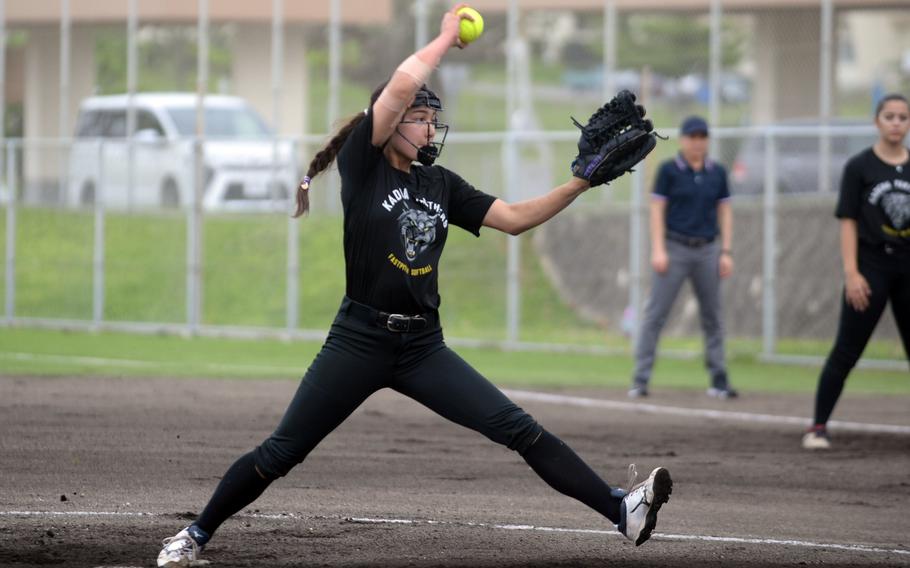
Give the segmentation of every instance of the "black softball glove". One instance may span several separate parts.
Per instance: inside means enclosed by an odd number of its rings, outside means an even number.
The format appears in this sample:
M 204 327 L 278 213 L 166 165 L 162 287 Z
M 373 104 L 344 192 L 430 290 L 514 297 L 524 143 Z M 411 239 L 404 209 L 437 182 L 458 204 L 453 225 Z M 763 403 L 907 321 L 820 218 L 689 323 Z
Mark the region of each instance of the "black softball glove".
M 581 125 L 573 116 L 572 121 L 581 131 L 578 146 L 579 152 L 571 166 L 573 175 L 588 181 L 592 187 L 607 183 L 627 172 L 648 155 L 656 145 L 656 138 L 651 121 L 643 118 L 646 112 L 643 106 L 635 104 L 635 95 L 624 89 L 591 116 L 586 125 Z

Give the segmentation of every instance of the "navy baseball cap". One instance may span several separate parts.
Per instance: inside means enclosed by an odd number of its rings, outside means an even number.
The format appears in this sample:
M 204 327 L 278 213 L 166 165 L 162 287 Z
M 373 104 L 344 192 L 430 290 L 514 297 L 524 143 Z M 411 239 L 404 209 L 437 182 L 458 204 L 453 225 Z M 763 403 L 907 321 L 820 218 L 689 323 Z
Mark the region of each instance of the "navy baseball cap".
M 680 134 L 684 136 L 690 136 L 696 134 L 702 134 L 706 136 L 709 134 L 709 131 L 707 123 L 704 119 L 698 116 L 690 116 L 683 121 L 680 127 Z

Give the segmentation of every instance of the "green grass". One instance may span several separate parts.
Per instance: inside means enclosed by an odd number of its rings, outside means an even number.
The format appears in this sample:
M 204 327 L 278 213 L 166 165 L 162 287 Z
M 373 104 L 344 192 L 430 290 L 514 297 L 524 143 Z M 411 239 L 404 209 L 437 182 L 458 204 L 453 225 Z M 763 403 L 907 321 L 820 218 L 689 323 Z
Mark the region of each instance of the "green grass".
M 92 219 L 90 215 L 79 213 L 64 215 L 51 210 L 22 213 L 17 218 L 16 280 L 16 306 L 28 315 L 36 317 L 54 317 L 78 319 L 87 319 L 91 317 L 92 279 Z
M 295 377 L 302 373 L 320 345 L 308 342 L 244 341 L 110 334 L 85 334 L 22 329 L 0 329 L 0 372 L 7 374 L 272 377 Z M 286 218 L 279 216 L 215 216 L 205 219 L 204 323 L 284 327 Z M 183 216 L 108 214 L 106 246 L 106 320 L 184 322 L 186 229 Z M 91 318 L 91 260 L 92 216 L 84 213 L 20 209 L 17 227 L 17 316 Z M 444 297 L 442 310 L 447 336 L 497 340 L 505 338 L 505 269 L 507 237 L 493 231 L 483 231 L 480 240 L 462 231 L 453 231 L 439 275 Z M 461 349 L 463 355 L 497 383 L 512 385 L 624 387 L 633 368 L 630 355 L 610 356 L 502 352 L 497 350 Z M 328 329 L 344 286 L 340 219 L 314 216 L 300 222 L 300 328 Z M 628 347 L 628 341 L 580 319 L 560 301 L 546 279 L 529 239 L 521 239 L 521 340 Z M 812 391 L 817 373 L 815 369 L 758 364 L 752 355 L 760 350 L 760 340 L 730 340 L 731 371 L 742 388 L 750 390 Z M 660 359 L 654 379 L 673 388 L 702 388 L 705 380 L 700 360 Z M 904 393 L 910 388 L 902 373 L 856 371 L 849 388 L 882 393 Z M 779 345 L 782 352 L 820 355 L 831 347 L 828 341 L 784 341 Z M 902 358 L 897 342 L 873 342 L 866 356 Z M 699 352 L 700 338 L 664 338 L 661 347 Z M 120 364 L 95 361 L 91 358 L 139 361 Z
M 206 216 L 203 232 L 203 324 L 285 328 L 287 218 L 281 215 Z M 182 323 L 186 321 L 186 221 L 183 215 L 110 213 L 106 216 L 104 314 L 105 321 Z M 89 321 L 92 316 L 92 254 L 93 216 L 83 212 L 25 208 L 17 212 L 16 288 L 15 315 L 25 317 L 65 318 Z M 506 338 L 506 269 L 508 237 L 493 230 L 483 230 L 479 239 L 461 230 L 452 230 L 439 272 L 443 319 L 449 337 L 501 340 Z M 529 234 L 520 238 L 520 341 L 628 347 L 628 339 L 580 318 L 563 303 L 545 275 Z M 299 222 L 299 328 L 327 330 L 344 290 L 341 219 L 337 217 L 313 215 Z M 777 348 L 782 354 L 825 355 L 830 348 L 830 340 L 796 340 L 783 338 Z M 898 341 L 872 341 L 866 352 L 866 357 L 899 359 L 905 357 Z M 700 352 L 702 339 L 696 337 L 664 337 L 661 347 Z M 729 338 L 730 355 L 751 354 L 761 351 L 760 339 Z M 4 263 L 0 263 L 0 290 L 5 286 Z M 0 250 L 5 249 L 5 232 L 0 230 Z M 0 229 L 5 219 L 4 210 L 0 210 Z
M 184 216 L 161 215 L 151 219 L 138 215 L 108 215 L 106 219 L 106 236 L 105 243 L 107 268 L 105 318 L 117 321 L 154 321 L 174 323 L 186 320 L 184 304 L 174 299 L 185 297 L 186 283 L 185 271 L 186 243 L 186 225 Z M 67 222 L 67 215 L 63 213 L 61 222 Z M 31 254 L 32 250 L 25 250 L 23 254 Z
M 137 335 L 116 333 L 81 333 L 28 329 L 0 328 L 0 375 L 78 376 L 82 375 L 143 377 L 152 376 L 298 379 L 303 374 L 320 347 L 320 342 L 296 341 L 267 341 Z M 458 353 L 498 385 L 521 387 L 583 387 L 626 388 L 632 370 L 632 358 L 627 355 L 595 355 L 525 352 L 504 352 L 496 349 L 458 348 Z M 750 356 L 736 356 L 730 360 L 730 373 L 739 388 L 747 392 L 814 392 L 818 369 L 760 363 Z M 700 360 L 661 357 L 655 369 L 654 381 L 663 388 L 698 390 L 705 388 L 706 375 Z M 905 373 L 856 369 L 852 374 L 847 386 L 849 392 L 872 394 L 910 395 L 910 386 Z
M 207 215 L 203 228 L 203 324 L 282 327 L 286 326 L 286 250 L 288 219 L 280 215 Z M 186 219 L 181 215 L 108 213 L 105 218 L 105 243 L 104 320 L 117 321 L 180 323 L 186 321 Z M 90 213 L 44 209 L 23 208 L 17 211 L 16 290 L 15 314 L 19 316 L 88 320 L 92 319 L 92 246 L 94 218 Z M 487 229 L 479 239 L 461 230 L 452 230 L 440 271 L 440 286 L 444 296 L 443 311 L 449 333 L 455 336 L 491 339 L 505 339 L 507 237 Z M 324 330 L 332 319 L 344 290 L 341 219 L 336 217 L 314 215 L 298 222 L 300 255 L 299 328 Z M 530 341 L 578 340 L 599 343 L 603 332 L 580 319 L 559 300 L 546 278 L 528 237 L 522 237 L 522 339 Z M 564 329 L 573 329 L 573 335 L 565 336 Z

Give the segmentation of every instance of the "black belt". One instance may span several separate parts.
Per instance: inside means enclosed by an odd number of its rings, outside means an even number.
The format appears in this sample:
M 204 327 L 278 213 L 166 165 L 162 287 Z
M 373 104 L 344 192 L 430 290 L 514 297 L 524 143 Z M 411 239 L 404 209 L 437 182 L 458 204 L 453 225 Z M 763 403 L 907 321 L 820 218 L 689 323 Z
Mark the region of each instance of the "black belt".
M 667 239 L 684 245 L 688 247 L 701 247 L 714 242 L 715 237 L 694 237 L 671 231 L 666 231 L 666 237 Z
M 431 312 L 415 315 L 408 315 L 381 311 L 354 301 L 346 297 L 342 304 L 343 308 L 350 315 L 365 323 L 397 333 L 404 333 L 422 330 L 433 327 L 438 327 L 439 321 L 437 312 Z

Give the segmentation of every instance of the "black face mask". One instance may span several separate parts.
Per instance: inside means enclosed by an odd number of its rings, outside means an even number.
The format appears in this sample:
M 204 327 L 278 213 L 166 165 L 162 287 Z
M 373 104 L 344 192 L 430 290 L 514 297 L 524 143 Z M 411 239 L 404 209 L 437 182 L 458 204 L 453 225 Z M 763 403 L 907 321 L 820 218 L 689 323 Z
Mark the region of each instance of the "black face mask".
M 438 134 L 439 130 L 443 130 L 442 142 L 432 142 L 426 145 L 418 146 L 412 142 L 402 133 L 396 127 L 396 133 L 402 137 L 405 141 L 417 150 L 417 161 L 425 166 L 431 166 L 441 153 L 448 131 L 449 125 L 442 123 L 431 123 L 423 121 L 403 121 L 399 124 L 426 124 L 428 129 L 433 126 Z
M 441 150 L 436 145 L 429 145 L 418 148 L 417 160 L 425 166 L 431 166 L 435 161 Z
M 396 132 L 409 144 L 417 150 L 417 161 L 425 166 L 431 166 L 439 156 L 444 146 L 446 136 L 448 132 L 449 126 L 443 123 L 430 123 L 423 121 L 402 121 L 401 124 L 427 124 L 428 130 L 430 125 L 435 126 L 437 135 L 441 129 L 443 133 L 441 142 L 435 142 L 419 147 L 402 134 L 396 127 Z M 441 101 L 436 93 L 431 90 L 424 84 L 415 94 L 414 100 L 408 108 L 426 107 L 438 112 L 444 111 Z

